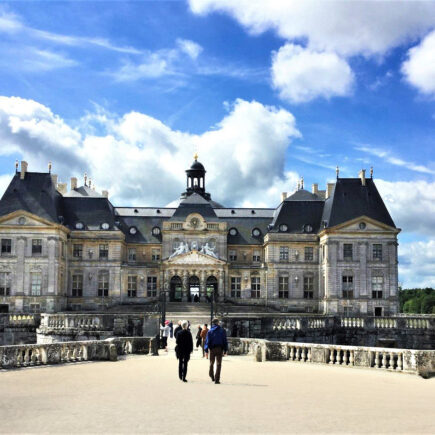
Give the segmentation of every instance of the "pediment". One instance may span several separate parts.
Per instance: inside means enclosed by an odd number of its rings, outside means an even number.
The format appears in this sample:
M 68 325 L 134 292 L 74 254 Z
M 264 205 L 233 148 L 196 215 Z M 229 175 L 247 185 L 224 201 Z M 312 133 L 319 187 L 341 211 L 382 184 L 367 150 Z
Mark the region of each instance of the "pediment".
M 199 265 L 197 264 L 214 265 L 220 265 L 225 264 L 225 262 L 212 256 L 205 254 L 200 253 L 199 251 L 194 250 L 187 253 L 181 254 L 171 258 L 167 258 L 166 262 L 172 264 L 187 265 L 192 264 Z
M 0 217 L 0 226 L 5 226 L 12 227 L 10 226 L 23 227 L 48 227 L 46 226 L 55 227 L 59 227 L 60 225 L 23 210 L 18 210 L 8 214 Z
M 345 222 L 330 229 L 339 232 L 357 232 L 361 233 L 374 232 L 382 232 L 389 231 L 397 233 L 400 232 L 400 229 L 395 228 L 378 221 L 366 216 L 362 216 Z

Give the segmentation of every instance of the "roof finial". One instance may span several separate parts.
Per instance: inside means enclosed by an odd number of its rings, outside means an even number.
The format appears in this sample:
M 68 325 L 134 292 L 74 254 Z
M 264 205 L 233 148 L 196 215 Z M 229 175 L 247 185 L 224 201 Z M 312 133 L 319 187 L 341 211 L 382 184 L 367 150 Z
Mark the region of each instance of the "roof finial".
M 89 183 L 88 185 L 91 189 L 92 183 L 91 178 L 89 178 Z
M 373 166 L 371 166 L 370 171 L 370 175 L 372 179 L 373 177 Z
M 85 171 L 84 176 L 84 186 L 87 186 L 87 174 Z
M 18 172 L 18 168 L 19 164 L 18 160 L 16 160 L 15 165 L 15 169 L 17 174 Z
M 298 180 L 297 186 L 297 190 L 300 190 L 300 180 Z
M 304 189 L 304 179 L 302 175 L 301 180 L 301 189 Z
M 50 160 L 48 163 L 48 170 L 50 174 L 51 172 L 52 167 L 52 163 Z
M 336 177 L 338 180 L 339 176 L 339 167 L 337 164 L 336 169 Z
M 194 159 L 196 162 L 198 158 L 198 154 L 196 151 L 194 155 Z

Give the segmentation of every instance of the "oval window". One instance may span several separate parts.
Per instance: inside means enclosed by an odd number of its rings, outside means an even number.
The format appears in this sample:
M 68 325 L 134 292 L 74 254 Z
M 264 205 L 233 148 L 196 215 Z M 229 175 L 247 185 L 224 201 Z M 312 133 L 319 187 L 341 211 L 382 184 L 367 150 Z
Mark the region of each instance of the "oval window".
M 364 222 L 360 222 L 359 224 L 359 228 L 362 230 L 366 228 L 366 223 Z
M 160 235 L 161 231 L 159 227 L 155 227 L 152 229 L 152 233 L 155 237 L 156 236 Z
M 232 228 L 229 230 L 229 234 L 232 236 L 236 236 L 238 233 L 238 232 L 236 228 Z
M 108 230 L 110 226 L 109 227 L 109 223 L 105 222 L 101 224 L 101 228 L 104 230 Z
M 288 231 L 288 226 L 286 224 L 282 224 L 279 226 L 279 230 L 282 232 L 284 232 Z
M 304 231 L 307 233 L 311 233 L 313 231 L 313 227 L 309 224 L 306 224 L 304 227 Z
M 131 235 L 135 235 L 137 232 L 137 228 L 133 226 L 131 228 L 130 226 L 129 232 Z
M 260 229 L 256 228 L 255 227 L 252 231 L 252 235 L 255 237 L 259 237 L 261 234 L 261 233 Z
M 79 230 L 82 230 L 84 228 L 84 224 L 82 222 L 78 222 L 75 224 L 75 228 Z

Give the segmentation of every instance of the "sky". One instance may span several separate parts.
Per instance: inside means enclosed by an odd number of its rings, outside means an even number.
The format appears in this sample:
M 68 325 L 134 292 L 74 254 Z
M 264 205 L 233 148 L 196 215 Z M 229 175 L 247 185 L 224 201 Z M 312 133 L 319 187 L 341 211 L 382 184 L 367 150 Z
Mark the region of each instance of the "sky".
M 360 169 L 373 167 L 375 182 L 397 226 L 402 229 L 399 239 L 399 279 L 404 288 L 435 286 L 435 1 L 223 0 L 182 0 L 178 1 L 28 1 L 0 2 L 0 195 L 8 185 L 15 170 L 15 159 L 28 161 L 30 171 L 46 171 L 49 160 L 62 183 L 87 173 L 97 190 L 108 189 L 111 202 L 118 206 L 164 206 L 178 197 L 185 187 L 185 169 L 191 165 L 195 151 L 207 169 L 206 186 L 213 199 L 227 206 L 278 207 L 281 193 L 294 191 L 301 176 L 308 190 L 314 182 L 324 189 L 327 182 L 335 180 L 335 168 L 339 165 L 340 177 L 356 177 Z

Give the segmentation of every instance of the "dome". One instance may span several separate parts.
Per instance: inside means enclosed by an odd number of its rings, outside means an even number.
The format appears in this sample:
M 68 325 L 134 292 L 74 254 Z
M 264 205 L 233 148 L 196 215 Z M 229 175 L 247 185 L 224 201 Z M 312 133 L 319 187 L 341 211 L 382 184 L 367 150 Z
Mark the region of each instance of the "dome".
M 195 159 L 195 160 L 192 164 L 190 168 L 192 170 L 198 170 L 205 171 L 205 169 L 203 165 Z

